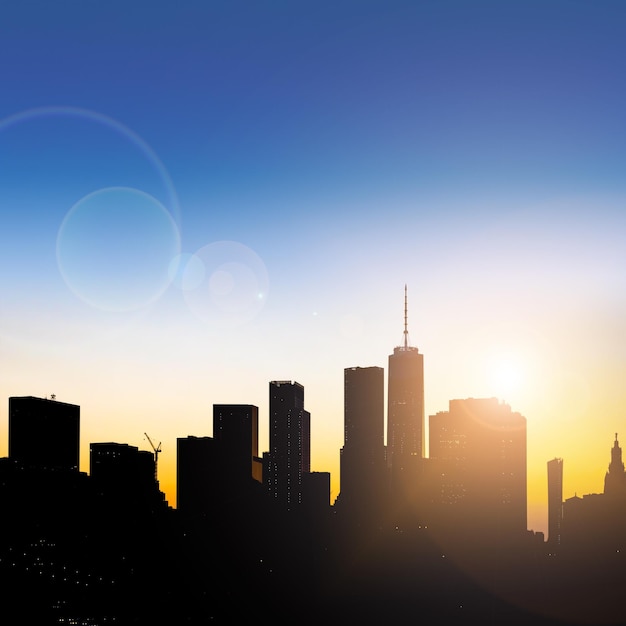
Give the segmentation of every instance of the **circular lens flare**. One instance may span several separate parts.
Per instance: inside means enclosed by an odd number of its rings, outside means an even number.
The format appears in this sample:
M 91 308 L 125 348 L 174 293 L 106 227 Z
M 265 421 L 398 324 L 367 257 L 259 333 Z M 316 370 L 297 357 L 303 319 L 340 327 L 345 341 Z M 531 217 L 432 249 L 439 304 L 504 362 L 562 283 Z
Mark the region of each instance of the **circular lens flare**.
M 118 312 L 137 310 L 155 301 L 170 284 L 169 269 L 172 261 L 179 253 L 179 234 L 171 215 L 155 198 L 139 190 L 119 187 L 103 189 L 85 196 L 70 209 L 62 223 L 57 235 L 57 260 L 60 271 L 67 285 L 76 296 L 97 309 Z
M 187 260 L 182 277 L 182 284 L 194 286 L 183 291 L 186 301 L 191 310 L 202 320 L 217 327 L 233 327 L 249 322 L 265 307 L 269 290 L 269 278 L 265 265 L 262 260 L 253 250 L 242 244 L 234 241 L 217 241 L 203 247 Z

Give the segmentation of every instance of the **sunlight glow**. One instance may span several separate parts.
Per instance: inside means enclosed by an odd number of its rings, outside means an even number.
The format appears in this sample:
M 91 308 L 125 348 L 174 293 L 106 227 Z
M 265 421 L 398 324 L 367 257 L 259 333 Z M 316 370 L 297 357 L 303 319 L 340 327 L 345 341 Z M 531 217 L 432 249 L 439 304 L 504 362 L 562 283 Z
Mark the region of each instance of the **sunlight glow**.
M 524 386 L 526 377 L 524 367 L 519 357 L 512 354 L 501 354 L 492 357 L 488 365 L 489 382 L 495 393 L 500 399 L 507 399 L 512 394 L 516 394 L 521 391 Z

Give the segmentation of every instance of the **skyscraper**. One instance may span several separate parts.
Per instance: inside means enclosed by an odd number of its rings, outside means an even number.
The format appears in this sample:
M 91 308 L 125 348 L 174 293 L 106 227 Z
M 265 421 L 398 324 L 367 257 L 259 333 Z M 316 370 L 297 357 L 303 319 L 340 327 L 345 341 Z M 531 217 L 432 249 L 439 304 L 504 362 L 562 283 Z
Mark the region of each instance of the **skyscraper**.
M 269 386 L 269 428 L 269 451 L 267 467 L 267 476 L 263 479 L 271 494 L 281 506 L 288 510 L 292 510 L 302 503 L 302 489 L 303 475 L 310 472 L 310 413 L 304 409 L 304 386 L 294 381 L 270 381 Z
M 413 504 L 418 495 L 417 491 L 424 453 L 424 376 L 423 355 L 414 347 L 409 344 L 407 314 L 407 289 L 405 284 L 404 309 L 404 326 L 403 341 L 388 358 L 387 447 L 387 463 L 390 470 L 390 486 L 394 507 L 401 510 Z
M 159 491 L 159 487 L 155 477 L 155 459 L 152 453 L 124 443 L 104 442 L 90 444 L 90 477 L 97 489 L 99 494 L 106 496 L 109 502 L 128 507 L 144 507 L 154 510 L 165 505 L 164 494 Z
M 526 419 L 518 413 L 512 412 L 510 406 L 494 398 L 480 399 L 471 398 L 463 400 L 450 400 L 448 412 L 440 412 L 430 417 L 430 458 L 435 468 L 434 476 L 438 482 L 435 497 L 439 520 L 442 525 L 450 524 L 455 533 L 465 530 L 484 533 L 493 537 L 511 537 L 527 531 L 527 442 Z
M 407 323 L 407 293 L 405 285 L 404 321 L 403 344 L 394 348 L 393 354 L 389 355 L 388 382 L 388 403 L 387 448 L 389 464 L 393 465 L 393 458 L 406 455 L 423 458 L 425 438 L 424 429 L 424 377 L 423 356 L 417 348 L 409 345 Z
M 181 438 L 177 438 L 176 483 L 176 507 L 178 511 L 185 515 L 191 516 L 204 515 L 214 512 L 219 505 L 220 494 L 216 492 L 220 468 L 216 442 L 214 438 L 206 436 L 200 437 L 188 436 Z
M 624 464 L 622 458 L 622 450 L 619 444 L 617 432 L 615 436 L 614 444 L 611 450 L 611 461 L 607 472 L 605 476 L 604 485 L 604 494 L 611 497 L 626 498 L 626 473 Z
M 198 437 L 190 436 L 177 439 L 177 508 L 187 515 L 205 515 L 211 512 L 228 510 L 232 512 L 246 505 L 256 485 L 260 489 L 261 475 L 261 461 L 258 457 L 258 406 L 243 404 L 213 404 L 213 437 Z
M 261 481 L 261 465 L 258 455 L 258 407 L 253 405 L 237 404 L 213 404 L 213 436 L 217 442 L 222 460 L 222 464 L 225 474 L 224 478 L 231 482 L 233 488 L 245 487 L 247 482 L 253 477 Z
M 344 369 L 344 442 L 340 456 L 340 493 L 338 501 L 342 510 L 363 516 L 373 515 L 375 511 L 383 511 L 384 507 L 383 499 L 387 482 L 387 470 L 385 462 L 384 433 L 384 369 L 379 367 L 353 367 Z
M 108 442 L 104 443 L 90 443 L 90 476 L 95 481 L 108 484 L 118 489 L 130 488 L 131 485 L 140 484 L 145 488 L 156 487 L 155 474 L 154 468 L 155 464 L 153 454 L 148 451 L 140 450 L 136 447 L 123 443 Z
M 552 550 L 556 551 L 561 543 L 561 538 L 563 515 L 563 462 L 561 458 L 555 458 L 547 462 L 548 484 L 548 543 Z
M 25 466 L 54 470 L 79 470 L 80 406 L 52 400 L 28 396 L 27 397 L 9 397 L 9 457 Z

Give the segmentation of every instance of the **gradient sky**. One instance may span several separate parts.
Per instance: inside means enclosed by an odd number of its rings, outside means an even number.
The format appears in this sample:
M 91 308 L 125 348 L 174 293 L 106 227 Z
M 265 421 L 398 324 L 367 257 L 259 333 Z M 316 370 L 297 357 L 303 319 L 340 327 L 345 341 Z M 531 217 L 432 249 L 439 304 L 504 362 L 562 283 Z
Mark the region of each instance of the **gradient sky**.
M 312 469 L 331 472 L 333 501 L 339 488 L 339 451 L 343 443 L 343 371 L 345 367 L 381 365 L 402 341 L 404 284 L 408 285 L 410 342 L 424 354 L 427 416 L 446 409 L 451 398 L 498 397 L 528 419 L 529 528 L 547 532 L 547 460 L 564 459 L 564 498 L 601 491 L 616 431 L 626 445 L 626 5 L 621 0 L 423 1 L 318 0 L 314 1 L 19 1 L 0 7 L 0 456 L 8 455 L 8 397 L 24 395 L 49 396 L 81 406 L 81 469 L 89 471 L 89 442 L 117 441 L 150 450 L 145 434 L 162 443 L 158 475 L 169 502 L 175 506 L 176 437 L 211 435 L 213 403 L 256 404 L 260 411 L 260 453 L 268 449 L 268 381 L 293 379 L 303 385 L 312 423 Z

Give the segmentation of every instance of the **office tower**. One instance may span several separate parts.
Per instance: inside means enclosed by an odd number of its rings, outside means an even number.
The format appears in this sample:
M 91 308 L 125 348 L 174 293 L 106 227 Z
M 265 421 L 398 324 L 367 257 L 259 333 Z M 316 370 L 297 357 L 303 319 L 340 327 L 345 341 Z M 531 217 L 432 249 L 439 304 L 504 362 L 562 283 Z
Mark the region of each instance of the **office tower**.
M 258 457 L 258 406 L 243 404 L 214 404 L 213 409 L 213 437 L 195 437 L 177 438 L 177 509 L 186 514 L 195 515 L 207 514 L 217 510 L 235 513 L 249 502 L 255 480 L 261 483 L 262 462 Z
M 389 462 L 392 466 L 394 457 L 405 456 L 424 458 L 424 377 L 423 356 L 417 348 L 409 345 L 407 323 L 407 294 L 405 285 L 404 326 L 403 341 L 402 345 L 394 348 L 394 353 L 388 356 L 388 403 L 387 448 Z
M 553 551 L 557 551 L 561 541 L 561 535 L 563 515 L 563 462 L 561 458 L 555 458 L 547 462 L 548 484 L 548 543 Z
M 90 443 L 90 476 L 95 480 L 122 486 L 126 482 L 139 482 L 145 485 L 154 485 L 154 457 L 152 453 L 138 449 L 137 447 L 121 443 L 108 442 L 104 443 Z
M 49 399 L 27 396 L 27 397 L 9 397 L 9 457 L 23 466 L 53 470 L 64 470 L 79 471 L 80 406 Z
M 223 474 L 224 479 L 230 483 L 230 488 L 246 487 L 251 478 L 261 481 L 261 465 L 258 455 L 258 407 L 253 405 L 233 404 L 214 404 L 213 409 L 213 436 L 217 443 L 222 460 Z
M 176 482 L 176 508 L 182 514 L 189 516 L 208 515 L 216 506 L 216 499 L 215 486 L 219 484 L 219 479 L 221 475 L 218 455 L 216 449 L 217 445 L 215 439 L 207 436 L 203 437 L 189 436 L 177 439 Z
M 331 477 L 329 472 L 312 472 L 303 475 L 303 502 L 311 513 L 322 513 L 330 507 L 330 487 Z
M 622 498 L 626 498 L 626 473 L 622 457 L 622 450 L 619 445 L 618 434 L 615 432 L 615 440 L 611 452 L 611 461 L 607 472 L 605 476 L 604 485 L 604 494 L 611 497 Z
M 388 359 L 387 441 L 386 447 L 388 466 L 390 470 L 390 487 L 395 509 L 405 509 L 415 503 L 424 454 L 424 375 L 423 356 L 417 348 L 409 345 L 407 315 L 407 290 L 405 284 L 404 311 L 404 333 L 402 345 L 396 347 Z
M 437 482 L 434 500 L 437 521 L 443 528 L 447 523 L 456 533 L 465 530 L 501 538 L 517 536 L 527 530 L 527 451 L 526 419 L 495 398 L 450 400 L 449 411 L 430 416 L 430 460 L 434 465 Z
M 158 484 L 155 478 L 155 459 L 152 453 L 127 444 L 111 442 L 90 443 L 90 476 L 97 490 L 102 494 L 107 495 L 115 501 L 124 501 L 126 507 L 129 503 L 135 506 L 143 505 L 152 506 L 164 503 L 164 495 L 159 491 Z
M 361 515 L 373 515 L 377 512 L 383 512 L 385 506 L 383 499 L 387 482 L 387 470 L 385 460 L 384 435 L 384 369 L 379 367 L 353 367 L 344 369 L 344 442 L 340 456 L 340 494 L 337 502 L 342 510 Z
M 267 471 L 268 475 L 264 480 L 271 494 L 281 506 L 288 510 L 292 510 L 302 503 L 302 489 L 303 475 L 310 472 L 310 413 L 304 409 L 304 387 L 297 382 L 285 381 L 270 381 L 269 386 L 269 442 L 270 446 Z

